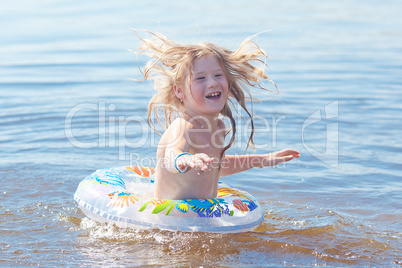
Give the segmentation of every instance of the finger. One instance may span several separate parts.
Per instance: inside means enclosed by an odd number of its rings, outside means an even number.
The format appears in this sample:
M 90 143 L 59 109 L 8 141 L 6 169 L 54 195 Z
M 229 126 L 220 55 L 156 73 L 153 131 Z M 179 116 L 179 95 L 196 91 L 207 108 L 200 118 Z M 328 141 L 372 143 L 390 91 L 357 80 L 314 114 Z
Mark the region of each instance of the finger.
M 300 153 L 298 151 L 290 149 L 284 149 L 286 150 L 279 151 L 274 154 L 279 157 L 287 156 L 291 155 L 295 157 L 299 157 L 300 155 Z
M 201 158 L 203 157 L 199 155 L 195 155 L 195 157 L 193 161 L 194 167 L 192 168 L 198 168 L 203 171 L 207 170 L 208 166 L 206 165 L 210 164 L 208 162 L 206 163 L 204 162 L 204 158 Z M 205 156 L 209 158 L 209 157 L 205 155 Z M 209 160 L 208 158 L 207 160 Z
M 196 164 L 192 159 L 191 162 L 190 160 L 188 164 L 190 168 L 196 168 L 197 165 Z
M 278 157 L 273 160 L 271 160 L 272 166 L 277 165 L 291 160 L 295 157 L 292 155 L 288 156 Z
M 201 169 L 199 170 L 206 171 L 208 168 L 209 163 L 201 162 L 202 163 L 199 163 L 198 167 Z
M 209 163 L 213 162 L 213 158 L 209 157 L 207 154 L 203 154 L 203 153 L 201 154 L 197 154 L 196 156 L 200 158 L 198 159 L 200 159 L 205 163 Z
M 200 159 L 195 155 L 189 162 L 189 166 L 192 168 L 198 168 L 196 167 L 200 168 L 203 164 L 204 165 L 202 160 Z
M 198 167 L 203 171 L 206 171 L 208 169 L 208 165 L 203 163 L 203 164 Z
M 181 162 L 177 164 L 178 168 L 181 170 L 182 170 L 188 167 L 188 163 L 184 161 L 181 161 Z
M 189 155 L 184 155 L 177 159 L 176 158 L 178 168 L 181 170 L 188 168 L 193 168 L 191 160 L 192 160 L 193 156 Z
M 184 160 L 182 156 L 181 158 L 176 159 L 176 163 L 179 168 L 185 168 L 183 167 L 187 166 L 187 164 L 185 160 L 185 158 Z
M 282 163 L 285 162 L 292 160 L 295 157 L 292 155 L 288 155 L 280 157 L 279 158 L 276 154 L 275 157 L 271 158 L 267 158 L 263 160 L 263 166 L 274 166 Z
M 281 157 L 280 160 L 281 158 L 281 163 L 284 162 L 286 162 L 291 160 L 296 156 L 292 155 L 288 155 L 288 156 Z

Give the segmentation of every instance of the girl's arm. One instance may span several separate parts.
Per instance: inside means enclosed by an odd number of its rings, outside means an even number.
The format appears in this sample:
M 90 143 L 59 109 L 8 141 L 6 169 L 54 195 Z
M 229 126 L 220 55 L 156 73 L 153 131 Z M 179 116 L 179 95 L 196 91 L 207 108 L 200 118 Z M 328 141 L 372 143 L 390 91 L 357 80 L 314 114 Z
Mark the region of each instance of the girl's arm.
M 249 155 L 226 155 L 224 160 L 222 174 L 221 172 L 221 177 L 230 175 L 250 169 L 256 167 L 260 168 L 270 166 L 278 165 L 278 164 L 292 160 L 294 157 L 299 158 L 299 152 L 291 149 L 287 149 L 281 151 L 260 155 L 253 154 Z

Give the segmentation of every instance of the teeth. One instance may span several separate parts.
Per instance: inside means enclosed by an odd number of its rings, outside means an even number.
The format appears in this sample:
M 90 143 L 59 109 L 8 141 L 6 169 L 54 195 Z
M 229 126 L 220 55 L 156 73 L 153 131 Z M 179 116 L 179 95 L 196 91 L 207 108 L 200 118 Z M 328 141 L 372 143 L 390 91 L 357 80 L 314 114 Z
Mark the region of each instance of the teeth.
M 219 93 L 213 93 L 211 94 L 210 94 L 206 97 L 211 97 L 218 96 L 221 94 Z

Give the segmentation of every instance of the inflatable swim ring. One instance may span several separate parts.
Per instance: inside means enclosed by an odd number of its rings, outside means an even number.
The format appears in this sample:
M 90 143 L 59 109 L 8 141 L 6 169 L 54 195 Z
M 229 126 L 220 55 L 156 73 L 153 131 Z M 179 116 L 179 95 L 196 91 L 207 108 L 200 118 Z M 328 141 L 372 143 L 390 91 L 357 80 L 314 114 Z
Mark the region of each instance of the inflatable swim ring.
M 88 217 L 98 222 L 115 223 L 118 227 L 141 229 L 152 227 L 165 230 L 184 231 L 216 232 L 225 233 L 252 231 L 263 221 L 263 214 L 260 206 L 253 196 L 246 192 L 232 187 L 220 181 L 218 188 L 218 198 L 206 199 L 162 200 L 153 198 L 154 169 L 150 168 L 134 166 L 107 169 L 100 169 L 87 177 L 79 184 L 74 197 L 83 213 Z

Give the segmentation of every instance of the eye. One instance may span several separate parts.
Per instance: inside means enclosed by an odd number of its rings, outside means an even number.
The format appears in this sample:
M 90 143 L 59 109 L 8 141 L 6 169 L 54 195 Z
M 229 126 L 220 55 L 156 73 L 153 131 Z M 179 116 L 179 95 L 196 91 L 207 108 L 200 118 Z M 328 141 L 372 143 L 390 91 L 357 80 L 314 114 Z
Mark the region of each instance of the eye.
M 216 74 L 215 77 L 222 77 L 224 75 L 222 74 Z
M 197 77 L 196 80 L 202 80 L 206 78 L 202 76 L 201 77 Z

